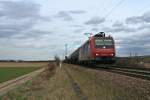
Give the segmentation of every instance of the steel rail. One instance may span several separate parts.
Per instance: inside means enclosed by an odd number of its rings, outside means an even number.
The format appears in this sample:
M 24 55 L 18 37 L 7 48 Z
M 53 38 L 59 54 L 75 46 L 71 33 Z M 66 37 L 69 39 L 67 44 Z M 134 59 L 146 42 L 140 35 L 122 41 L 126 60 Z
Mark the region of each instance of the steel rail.
M 122 74 L 127 76 L 136 77 L 134 78 L 139 78 L 143 79 L 148 80 L 150 81 L 150 70 L 149 69 L 145 69 L 141 68 L 143 69 L 139 68 L 129 67 L 125 67 L 111 66 L 113 65 L 107 66 L 109 65 L 105 66 L 104 65 L 102 66 L 98 65 L 97 67 L 96 65 L 96 69 L 103 70 L 115 73 Z

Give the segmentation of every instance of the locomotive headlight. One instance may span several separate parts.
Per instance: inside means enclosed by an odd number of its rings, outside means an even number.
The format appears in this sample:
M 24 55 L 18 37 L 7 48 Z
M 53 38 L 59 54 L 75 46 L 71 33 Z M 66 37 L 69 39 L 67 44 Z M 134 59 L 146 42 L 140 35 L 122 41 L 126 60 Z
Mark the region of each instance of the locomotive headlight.
M 115 54 L 112 53 L 111 55 L 113 56 Z
M 96 53 L 96 56 L 100 55 Z

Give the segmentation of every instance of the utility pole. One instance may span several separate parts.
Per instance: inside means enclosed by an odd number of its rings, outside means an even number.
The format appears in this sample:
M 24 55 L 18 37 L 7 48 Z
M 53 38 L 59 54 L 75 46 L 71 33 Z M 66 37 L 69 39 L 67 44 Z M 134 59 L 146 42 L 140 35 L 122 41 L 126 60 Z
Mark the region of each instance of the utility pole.
M 68 44 L 65 44 L 65 57 L 67 57 L 68 51 Z
M 132 56 L 131 51 L 130 53 L 130 59 Z
M 135 53 L 136 61 L 138 64 L 138 53 L 137 52 Z

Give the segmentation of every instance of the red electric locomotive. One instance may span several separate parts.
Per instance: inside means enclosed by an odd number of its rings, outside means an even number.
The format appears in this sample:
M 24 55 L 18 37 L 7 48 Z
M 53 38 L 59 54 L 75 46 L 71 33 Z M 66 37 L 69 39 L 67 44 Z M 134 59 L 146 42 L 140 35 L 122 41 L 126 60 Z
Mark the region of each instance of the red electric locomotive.
M 70 55 L 71 56 L 66 57 L 66 61 L 72 63 L 94 63 L 92 62 L 97 63 L 114 63 L 115 61 L 115 43 L 112 37 L 110 36 L 105 36 L 105 33 L 103 32 L 101 32 L 95 35 L 90 37 L 89 40 L 88 40 L 81 46 Z

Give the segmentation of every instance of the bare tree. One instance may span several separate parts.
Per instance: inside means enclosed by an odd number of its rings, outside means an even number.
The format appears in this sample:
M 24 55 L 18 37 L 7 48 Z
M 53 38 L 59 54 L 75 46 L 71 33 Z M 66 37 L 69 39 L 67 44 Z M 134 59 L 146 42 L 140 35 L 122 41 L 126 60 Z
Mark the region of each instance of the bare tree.
M 55 59 L 56 65 L 59 65 L 60 61 L 60 58 L 56 55 L 55 54 Z

